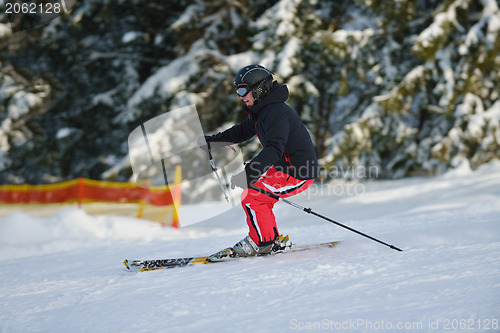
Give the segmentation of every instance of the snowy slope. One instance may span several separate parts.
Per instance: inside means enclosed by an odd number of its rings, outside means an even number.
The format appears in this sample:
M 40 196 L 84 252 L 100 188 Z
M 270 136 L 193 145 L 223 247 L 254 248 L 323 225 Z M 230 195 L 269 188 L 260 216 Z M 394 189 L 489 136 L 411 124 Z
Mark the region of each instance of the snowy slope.
M 349 186 L 324 188 L 318 193 L 306 193 L 292 200 L 405 250 L 400 253 L 281 203 L 275 208 L 281 232 L 290 234 L 293 241 L 299 244 L 336 240 L 344 241 L 338 248 L 238 260 L 233 262 L 143 273 L 129 273 L 121 263 L 125 259 L 172 257 L 208 254 L 234 243 L 245 235 L 243 213 L 235 208 L 217 219 L 175 230 L 132 218 L 105 216 L 89 216 L 76 209 L 65 210 L 43 220 L 19 212 L 0 219 L 0 332 L 275 332 L 323 330 L 362 332 L 394 330 L 409 332 L 471 331 L 498 332 L 500 315 L 500 162 L 494 161 L 472 173 L 466 165 L 437 178 L 421 178 L 358 184 L 355 196 Z M 191 214 L 202 214 L 209 206 L 184 207 Z

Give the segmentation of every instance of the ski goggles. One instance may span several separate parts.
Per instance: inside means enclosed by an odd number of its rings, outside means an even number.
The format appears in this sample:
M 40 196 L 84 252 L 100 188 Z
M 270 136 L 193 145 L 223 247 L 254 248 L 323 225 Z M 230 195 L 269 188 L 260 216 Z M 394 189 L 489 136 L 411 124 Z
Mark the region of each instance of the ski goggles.
M 248 94 L 251 90 L 251 88 L 247 85 L 243 85 L 235 88 L 235 90 L 238 96 L 243 97 Z

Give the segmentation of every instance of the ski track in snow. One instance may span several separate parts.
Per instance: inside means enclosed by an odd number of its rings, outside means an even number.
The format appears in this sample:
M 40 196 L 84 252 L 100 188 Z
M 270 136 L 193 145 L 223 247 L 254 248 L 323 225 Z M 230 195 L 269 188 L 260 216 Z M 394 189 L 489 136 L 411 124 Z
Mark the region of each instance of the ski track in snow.
M 279 202 L 275 210 L 281 232 L 290 234 L 292 241 L 299 245 L 336 240 L 344 241 L 340 246 L 296 253 L 237 260 L 230 262 L 140 273 L 129 273 L 122 264 L 123 259 L 150 259 L 206 255 L 233 244 L 246 235 L 243 212 L 237 207 L 216 218 L 177 230 L 133 218 L 109 216 L 89 216 L 75 208 L 63 210 L 48 218 L 37 218 L 19 212 L 0 219 L 0 332 L 236 332 L 338 331 L 367 332 L 395 331 L 416 332 L 499 332 L 500 306 L 500 161 L 494 161 L 473 172 L 465 166 L 438 177 L 364 183 L 364 194 L 350 196 L 316 195 L 310 199 L 305 193 L 290 200 L 405 250 L 401 253 Z

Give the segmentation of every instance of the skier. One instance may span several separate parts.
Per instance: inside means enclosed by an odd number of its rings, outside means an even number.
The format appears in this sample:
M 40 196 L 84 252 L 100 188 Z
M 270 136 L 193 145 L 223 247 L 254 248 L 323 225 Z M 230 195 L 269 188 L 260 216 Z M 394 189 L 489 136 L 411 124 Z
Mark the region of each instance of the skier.
M 275 217 L 272 210 L 277 196 L 283 198 L 295 195 L 307 189 L 319 174 L 319 168 L 312 141 L 304 124 L 296 112 L 284 102 L 289 98 L 288 86 L 278 84 L 269 70 L 260 65 L 253 64 L 242 68 L 237 74 L 234 80 L 235 90 L 240 99 L 245 103 L 248 115 L 243 122 L 215 135 L 202 137 L 198 143 L 202 148 L 207 148 L 207 143 L 213 142 L 240 143 L 257 136 L 264 148 L 246 165 L 244 171 L 231 177 L 231 188 L 239 187 L 244 189 L 241 200 L 249 230 L 248 236 L 233 246 L 220 251 L 210 256 L 209 261 L 220 261 L 227 257 L 248 256 L 278 252 L 289 246 L 287 239 L 279 235 Z M 274 198 L 266 194 L 266 192 L 272 193 Z

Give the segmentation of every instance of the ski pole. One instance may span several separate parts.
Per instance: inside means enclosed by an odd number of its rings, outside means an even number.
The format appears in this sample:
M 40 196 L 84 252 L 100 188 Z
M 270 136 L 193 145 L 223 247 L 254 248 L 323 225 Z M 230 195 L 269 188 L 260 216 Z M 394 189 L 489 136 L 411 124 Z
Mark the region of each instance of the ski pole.
M 358 234 L 372 240 L 389 247 L 400 252 L 404 251 L 403 250 L 393 245 L 391 245 L 373 237 L 343 224 L 315 212 L 310 208 L 305 208 L 298 204 L 292 202 L 286 199 L 280 197 L 274 194 L 252 186 L 251 188 L 259 192 L 269 196 L 273 198 L 284 202 L 291 206 L 299 209 L 309 214 L 311 214 L 344 228 L 348 230 Z
M 229 201 L 229 199 L 225 188 L 222 183 L 217 171 L 218 170 L 215 165 L 211 152 L 211 148 L 210 143 L 209 141 L 206 141 L 207 145 L 207 150 L 209 157 L 210 162 L 212 170 L 215 174 L 220 186 L 225 198 L 228 203 Z

